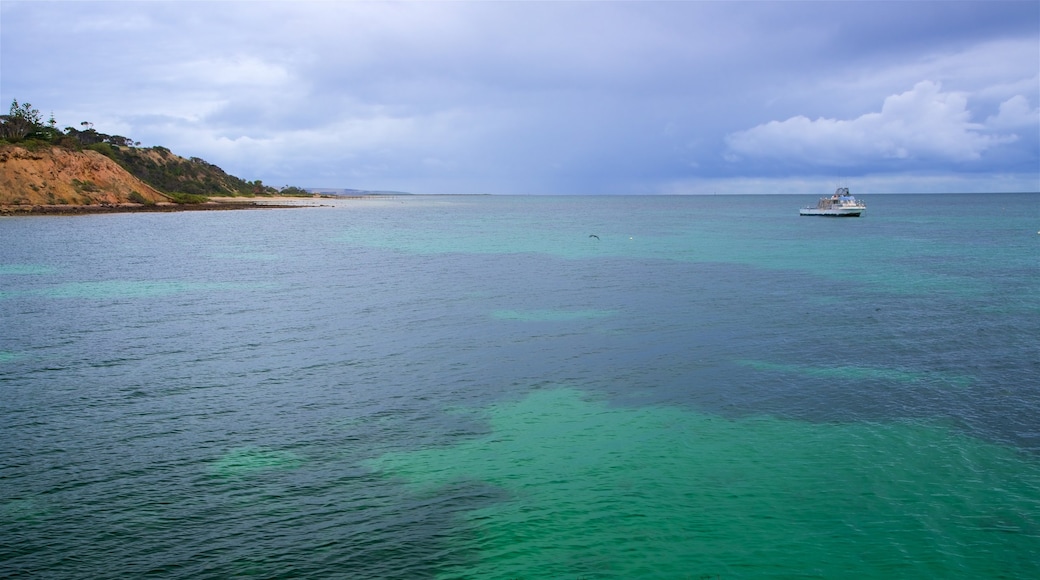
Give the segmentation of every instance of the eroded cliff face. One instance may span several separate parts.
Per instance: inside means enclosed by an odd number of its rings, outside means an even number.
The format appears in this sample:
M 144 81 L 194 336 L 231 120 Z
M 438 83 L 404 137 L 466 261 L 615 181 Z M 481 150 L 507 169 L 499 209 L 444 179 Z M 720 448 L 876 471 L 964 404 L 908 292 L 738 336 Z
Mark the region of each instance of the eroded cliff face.
M 54 147 L 30 150 L 14 145 L 0 145 L 0 206 L 93 205 L 115 205 L 141 203 L 161 203 L 170 201 L 168 197 L 133 176 L 112 160 L 93 150 L 75 151 Z

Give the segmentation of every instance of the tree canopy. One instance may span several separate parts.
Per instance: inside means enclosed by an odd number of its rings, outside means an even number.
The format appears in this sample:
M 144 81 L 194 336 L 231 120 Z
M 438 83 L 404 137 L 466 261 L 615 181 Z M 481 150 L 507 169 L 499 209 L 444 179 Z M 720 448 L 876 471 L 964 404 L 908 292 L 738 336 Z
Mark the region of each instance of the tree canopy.
M 20 105 L 17 99 L 13 100 L 8 115 L 0 115 L 0 138 L 12 142 L 16 142 L 30 138 L 49 140 L 53 135 L 52 130 L 54 130 L 53 124 L 44 125 L 40 111 L 27 102 Z

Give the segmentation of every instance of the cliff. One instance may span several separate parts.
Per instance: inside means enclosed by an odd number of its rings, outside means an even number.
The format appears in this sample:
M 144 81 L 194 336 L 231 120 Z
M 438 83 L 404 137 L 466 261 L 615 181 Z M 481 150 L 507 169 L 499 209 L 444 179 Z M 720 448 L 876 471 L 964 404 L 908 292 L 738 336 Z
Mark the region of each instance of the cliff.
M 79 151 L 56 147 L 41 147 L 29 149 L 14 145 L 0 145 L 0 206 L 80 206 L 144 204 L 163 204 L 171 201 L 168 196 L 135 177 L 113 160 L 92 149 Z

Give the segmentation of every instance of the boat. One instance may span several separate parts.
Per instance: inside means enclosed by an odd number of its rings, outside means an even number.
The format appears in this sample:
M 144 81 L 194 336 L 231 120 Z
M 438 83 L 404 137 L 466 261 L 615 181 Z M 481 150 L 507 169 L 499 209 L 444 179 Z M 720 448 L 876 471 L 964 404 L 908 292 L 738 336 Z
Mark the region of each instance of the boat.
M 821 197 L 815 207 L 809 206 L 800 209 L 799 215 L 804 216 L 856 217 L 860 217 L 867 207 L 863 201 L 856 200 L 847 187 L 839 187 L 831 197 Z

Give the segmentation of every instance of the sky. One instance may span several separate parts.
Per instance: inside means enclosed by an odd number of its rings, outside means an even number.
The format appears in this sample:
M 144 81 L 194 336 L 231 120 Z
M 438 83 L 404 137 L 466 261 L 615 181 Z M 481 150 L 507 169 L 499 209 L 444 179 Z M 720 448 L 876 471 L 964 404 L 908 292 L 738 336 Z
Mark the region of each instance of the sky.
M 0 102 L 5 112 L 13 98 L 33 105 L 62 128 L 90 121 L 96 129 L 213 163 L 236 176 L 270 185 L 396 191 L 432 194 L 617 194 L 830 193 L 840 184 L 857 193 L 1040 192 L 1040 1 L 679 1 L 223 2 L 179 1 L 64 2 L 0 0 Z

